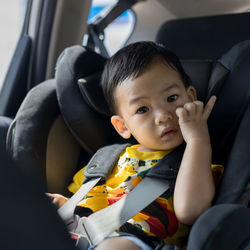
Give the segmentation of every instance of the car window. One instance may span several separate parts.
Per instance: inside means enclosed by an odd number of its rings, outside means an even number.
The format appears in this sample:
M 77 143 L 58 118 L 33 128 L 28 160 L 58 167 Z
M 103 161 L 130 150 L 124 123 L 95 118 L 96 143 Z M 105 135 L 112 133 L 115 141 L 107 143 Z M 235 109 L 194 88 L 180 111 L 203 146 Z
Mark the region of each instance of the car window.
M 24 18 L 24 14 L 26 9 L 27 0 L 0 0 L 0 30 L 1 34 L 0 45 L 0 55 L 1 53 L 0 62 L 0 90 L 1 90 L 6 73 L 16 46 L 19 38 Z
M 135 16 L 133 12 L 129 9 L 123 13 L 117 18 L 109 25 L 108 25 L 104 31 L 104 43 L 109 54 L 110 55 L 112 55 L 125 44 L 129 37 L 134 27 L 135 21 Z M 99 13 L 107 8 L 108 8 L 116 2 L 118 1 L 114 0 L 94 0 L 92 3 L 88 20 L 89 22 Z

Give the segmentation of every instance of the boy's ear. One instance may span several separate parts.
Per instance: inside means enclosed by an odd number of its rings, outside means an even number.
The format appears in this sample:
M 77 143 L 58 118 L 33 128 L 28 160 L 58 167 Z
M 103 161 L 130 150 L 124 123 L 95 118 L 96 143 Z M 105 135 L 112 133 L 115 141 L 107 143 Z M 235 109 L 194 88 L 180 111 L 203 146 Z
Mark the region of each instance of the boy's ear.
M 194 86 L 190 85 L 191 86 L 188 86 L 186 90 L 189 98 L 191 100 L 189 101 L 193 101 L 197 100 L 197 94 L 196 90 Z
M 118 115 L 115 115 L 111 117 L 111 122 L 116 131 L 125 139 L 126 139 L 130 138 L 131 134 L 130 130 L 127 128 L 123 119 L 123 118 Z

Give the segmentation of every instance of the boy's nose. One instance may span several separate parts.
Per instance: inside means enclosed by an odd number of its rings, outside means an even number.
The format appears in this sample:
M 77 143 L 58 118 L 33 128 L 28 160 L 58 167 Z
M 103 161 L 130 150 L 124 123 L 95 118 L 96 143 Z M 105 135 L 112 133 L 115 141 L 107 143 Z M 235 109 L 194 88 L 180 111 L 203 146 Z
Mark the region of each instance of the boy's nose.
M 173 114 L 171 112 L 167 112 L 161 111 L 162 112 L 158 112 L 155 117 L 155 124 L 157 125 L 161 125 L 163 123 L 167 122 L 169 120 L 173 120 Z

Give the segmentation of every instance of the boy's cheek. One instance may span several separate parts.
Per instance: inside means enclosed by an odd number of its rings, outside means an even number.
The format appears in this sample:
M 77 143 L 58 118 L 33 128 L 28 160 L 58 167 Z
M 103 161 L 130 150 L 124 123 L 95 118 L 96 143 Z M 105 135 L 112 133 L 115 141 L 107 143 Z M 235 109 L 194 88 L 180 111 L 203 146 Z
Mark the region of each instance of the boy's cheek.
M 176 114 L 176 110 L 179 108 L 183 108 L 186 103 L 190 103 L 190 101 L 188 100 L 182 101 L 184 100 L 180 100 L 177 104 L 176 102 L 175 111 Z
M 185 104 L 189 102 L 187 99 L 181 98 L 176 102 L 176 109 L 179 107 L 183 107 Z
M 183 108 L 185 103 L 181 103 L 181 104 L 176 105 L 174 112 L 177 116 L 176 112 L 178 108 Z

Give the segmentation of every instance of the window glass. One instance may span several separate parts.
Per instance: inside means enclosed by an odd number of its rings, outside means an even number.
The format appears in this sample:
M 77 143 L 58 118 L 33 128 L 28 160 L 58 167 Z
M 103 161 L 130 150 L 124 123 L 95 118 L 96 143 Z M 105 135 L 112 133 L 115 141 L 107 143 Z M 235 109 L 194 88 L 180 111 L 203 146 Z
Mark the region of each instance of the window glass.
M 135 21 L 135 17 L 133 12 L 130 10 L 128 10 L 123 13 L 109 25 L 108 25 L 104 31 L 104 43 L 109 54 L 110 55 L 114 54 L 114 53 L 124 45 L 128 39 L 133 29 Z M 99 13 L 114 4 L 118 0 L 94 0 L 91 7 L 89 17 L 89 21 L 90 23 L 92 18 L 93 18 Z
M 1 31 L 0 47 L 0 91 L 10 62 L 13 54 L 19 37 L 24 17 L 24 13 L 26 8 L 26 4 L 27 0 L 0 0 L 0 33 Z

